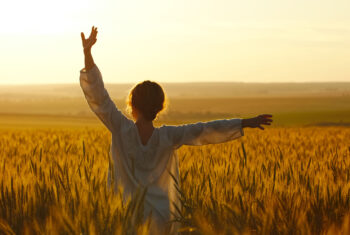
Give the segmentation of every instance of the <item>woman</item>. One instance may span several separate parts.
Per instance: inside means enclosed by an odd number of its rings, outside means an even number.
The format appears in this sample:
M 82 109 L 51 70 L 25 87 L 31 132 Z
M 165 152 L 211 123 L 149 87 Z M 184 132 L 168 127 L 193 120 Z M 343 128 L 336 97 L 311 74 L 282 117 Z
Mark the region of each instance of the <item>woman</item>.
M 113 178 L 109 171 L 108 183 L 111 184 L 111 177 L 113 181 L 112 187 L 123 186 L 125 196 L 132 195 L 140 188 L 147 188 L 144 205 L 144 219 L 151 215 L 151 230 L 153 235 L 156 231 L 162 234 L 176 233 L 177 225 L 170 223 L 176 213 L 175 204 L 181 209 L 173 177 L 178 181 L 179 177 L 178 161 L 174 150 L 183 145 L 200 145 L 226 142 L 243 136 L 243 128 L 247 127 L 264 129 L 261 125 L 268 125 L 272 122 L 271 115 L 262 115 L 249 119 L 240 119 L 218 120 L 204 123 L 200 123 L 177 126 L 162 126 L 158 128 L 153 126 L 153 121 L 157 115 L 164 107 L 164 93 L 162 89 L 156 82 L 145 81 L 135 86 L 129 96 L 129 104 L 134 121 L 128 119 L 118 110 L 105 89 L 101 74 L 92 58 L 91 49 L 97 40 L 97 28 L 93 27 L 89 39 L 85 39 L 84 33 L 81 34 L 85 58 L 85 67 L 80 74 L 80 83 L 88 104 L 109 130 L 112 134 L 111 154 L 113 166 Z

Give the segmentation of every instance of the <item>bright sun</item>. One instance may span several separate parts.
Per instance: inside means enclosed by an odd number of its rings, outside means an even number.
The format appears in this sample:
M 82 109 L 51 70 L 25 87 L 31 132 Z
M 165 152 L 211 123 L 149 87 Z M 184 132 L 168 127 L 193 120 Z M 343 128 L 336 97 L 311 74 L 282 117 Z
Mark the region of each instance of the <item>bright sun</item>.
M 83 0 L 40 0 L 10 0 L 12 1 L 7 1 L 2 4 L 0 12 L 1 12 L 0 17 L 1 22 L 3 22 L 2 31 L 6 33 L 21 33 L 30 34 L 55 33 L 69 30 L 75 27 L 77 17 L 85 10 L 89 1 Z

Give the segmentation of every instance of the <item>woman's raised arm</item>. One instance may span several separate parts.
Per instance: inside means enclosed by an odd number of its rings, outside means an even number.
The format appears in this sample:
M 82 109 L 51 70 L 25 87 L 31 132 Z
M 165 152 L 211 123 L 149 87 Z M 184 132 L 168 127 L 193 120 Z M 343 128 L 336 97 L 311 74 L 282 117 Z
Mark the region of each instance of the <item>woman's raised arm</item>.
M 80 85 L 84 93 L 86 99 L 89 105 L 92 110 L 99 118 L 111 132 L 118 131 L 123 122 L 130 122 L 117 108 L 114 103 L 111 99 L 106 89 L 105 89 L 101 73 L 98 68 L 95 64 L 92 56 L 91 51 L 92 46 L 96 43 L 97 39 L 97 28 L 93 27 L 91 33 L 88 39 L 85 39 L 84 33 L 81 33 L 81 36 L 84 50 L 85 60 L 85 68 L 80 71 Z

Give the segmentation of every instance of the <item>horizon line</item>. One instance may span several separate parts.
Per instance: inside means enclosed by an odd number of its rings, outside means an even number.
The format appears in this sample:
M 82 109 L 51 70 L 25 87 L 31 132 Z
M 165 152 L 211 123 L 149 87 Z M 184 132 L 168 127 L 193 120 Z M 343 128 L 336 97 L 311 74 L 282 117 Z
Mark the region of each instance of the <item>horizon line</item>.
M 163 84 L 169 84 L 173 85 L 180 84 L 230 84 L 333 84 L 350 83 L 350 81 L 297 81 L 275 82 L 255 82 L 233 81 L 203 81 L 181 82 L 159 82 L 155 81 L 158 83 Z M 80 83 L 78 82 L 74 83 L 25 83 L 21 84 L 17 83 L 0 83 L 0 87 L 9 86 L 40 86 L 61 85 L 75 85 Z M 110 85 L 128 85 L 136 84 L 139 82 L 128 82 L 130 83 L 124 82 L 105 82 L 105 84 Z

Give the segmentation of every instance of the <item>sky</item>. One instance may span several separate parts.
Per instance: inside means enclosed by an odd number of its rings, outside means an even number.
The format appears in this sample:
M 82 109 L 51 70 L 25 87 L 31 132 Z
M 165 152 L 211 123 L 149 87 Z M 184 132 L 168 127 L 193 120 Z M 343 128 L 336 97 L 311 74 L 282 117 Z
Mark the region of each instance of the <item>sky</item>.
M 89 35 L 92 25 L 98 27 L 98 41 L 92 50 L 95 62 L 100 69 L 106 83 L 136 83 L 147 79 L 162 82 L 309 82 L 350 81 L 350 0 L 344 0 L 208 0 L 73 0 L 14 0 L 8 1 L 0 0 L 0 20 L 2 24 L 0 32 L 0 63 L 1 73 L 0 84 L 28 84 L 77 83 L 79 79 L 79 72 L 84 66 L 83 52 L 81 43 L 80 32 Z

